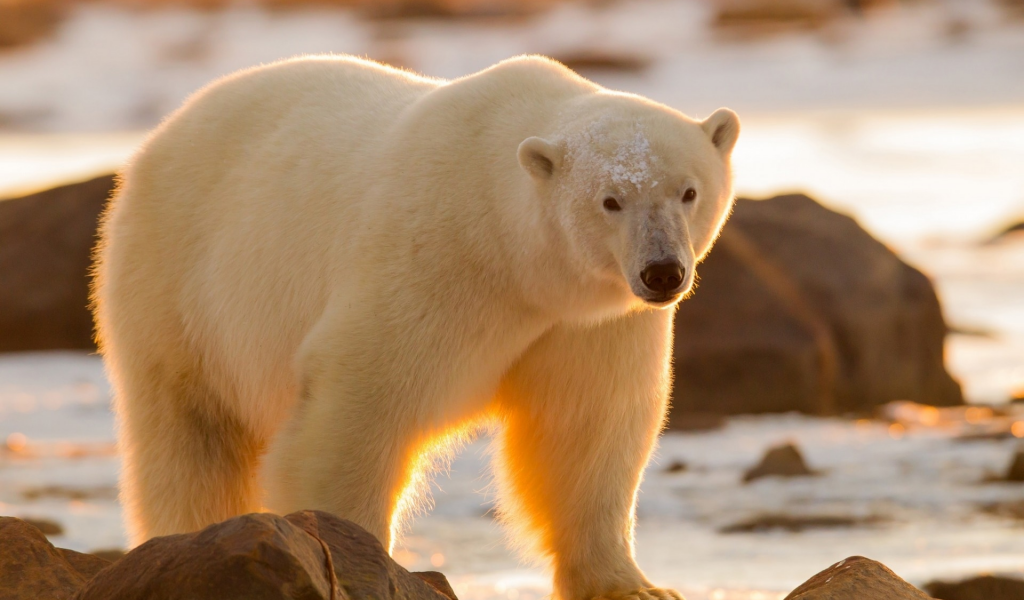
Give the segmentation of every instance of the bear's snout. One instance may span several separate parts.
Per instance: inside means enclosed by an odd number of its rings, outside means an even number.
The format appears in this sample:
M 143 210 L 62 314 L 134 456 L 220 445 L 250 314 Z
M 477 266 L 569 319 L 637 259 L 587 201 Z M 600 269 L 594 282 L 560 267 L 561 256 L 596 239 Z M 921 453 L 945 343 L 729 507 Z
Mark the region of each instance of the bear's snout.
M 647 265 L 640 274 L 641 281 L 648 289 L 662 297 L 671 295 L 678 291 L 684 279 L 685 269 L 677 260 L 671 258 L 652 262 Z

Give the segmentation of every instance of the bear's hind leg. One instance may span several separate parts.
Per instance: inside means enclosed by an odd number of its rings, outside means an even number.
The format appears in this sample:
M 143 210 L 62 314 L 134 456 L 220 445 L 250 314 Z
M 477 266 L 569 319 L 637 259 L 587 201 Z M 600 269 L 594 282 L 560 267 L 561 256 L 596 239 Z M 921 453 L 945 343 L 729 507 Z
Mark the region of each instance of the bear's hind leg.
M 193 531 L 234 516 L 260 510 L 260 494 L 256 471 L 262 444 L 239 421 L 223 411 L 220 399 L 196 378 L 181 376 L 168 378 L 163 370 L 152 369 L 148 374 L 130 373 L 118 386 L 119 445 L 123 462 L 120 486 L 132 546 L 156 536 Z

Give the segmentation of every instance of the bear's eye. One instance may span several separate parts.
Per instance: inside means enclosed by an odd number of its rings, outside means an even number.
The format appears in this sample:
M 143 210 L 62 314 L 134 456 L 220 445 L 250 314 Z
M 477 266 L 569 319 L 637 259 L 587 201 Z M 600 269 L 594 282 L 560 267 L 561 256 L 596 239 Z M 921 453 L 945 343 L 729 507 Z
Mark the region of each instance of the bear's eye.
M 606 210 L 611 211 L 621 211 L 621 206 L 613 197 L 609 197 L 603 200 L 603 206 Z
M 694 201 L 697 195 L 696 190 L 692 188 L 687 188 L 682 196 L 682 202 L 687 203 Z

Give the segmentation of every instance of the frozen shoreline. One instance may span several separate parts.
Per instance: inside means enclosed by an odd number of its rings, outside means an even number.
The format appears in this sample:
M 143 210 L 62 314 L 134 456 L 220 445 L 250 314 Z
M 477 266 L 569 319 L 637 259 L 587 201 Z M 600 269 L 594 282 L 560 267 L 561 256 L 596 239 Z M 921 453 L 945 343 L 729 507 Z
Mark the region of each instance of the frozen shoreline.
M 963 408 L 933 413 L 912 407 L 901 409 L 902 429 L 890 429 L 888 423 L 785 415 L 732 418 L 723 430 L 692 434 L 666 433 L 642 487 L 638 511 L 638 561 L 654 580 L 684 589 L 693 600 L 774 600 L 832 562 L 858 553 L 881 561 L 913 583 L 990 571 L 1024 572 L 1024 540 L 1018 523 L 984 512 L 983 507 L 994 502 L 1024 502 L 1024 485 L 985 482 L 1004 471 L 1020 441 L 1014 438 L 965 442 L 954 439 L 976 427 L 956 416 Z M 0 354 L 0 442 L 17 433 L 26 437 L 22 452 L 0 451 L 0 514 L 48 518 L 64 525 L 65 535 L 52 537 L 55 545 L 84 550 L 125 546 L 119 506 L 113 496 L 119 459 L 108 451 L 115 436 L 107 386 L 100 358 L 80 353 Z M 534 600 L 549 592 L 543 570 L 520 565 L 518 558 L 502 544 L 502 531 L 489 515 L 487 440 L 479 440 L 465 449 L 433 486 L 434 510 L 418 519 L 396 552 L 396 558 L 411 570 L 444 570 L 463 600 Z M 718 533 L 722 527 L 764 513 L 884 518 L 878 523 L 791 533 Z M 747 485 L 741 483 L 743 470 L 755 463 L 768 445 L 793 439 L 820 476 L 787 480 L 770 478 Z M 681 460 L 688 466 L 683 473 L 667 473 L 665 465 Z M 1024 408 L 1006 418 L 1024 421 Z

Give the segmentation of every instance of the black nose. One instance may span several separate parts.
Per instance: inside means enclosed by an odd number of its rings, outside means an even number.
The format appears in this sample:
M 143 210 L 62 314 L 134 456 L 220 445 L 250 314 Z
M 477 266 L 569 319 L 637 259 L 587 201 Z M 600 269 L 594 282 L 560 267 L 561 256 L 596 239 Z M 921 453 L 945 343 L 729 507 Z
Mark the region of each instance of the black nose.
M 684 274 L 684 268 L 676 261 L 672 259 L 668 259 L 649 263 L 641 273 L 641 279 L 647 288 L 655 292 L 662 293 L 668 293 L 674 291 L 679 288 L 683 280 Z

